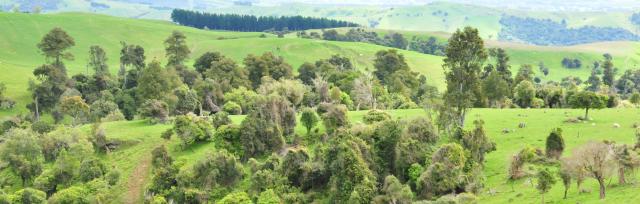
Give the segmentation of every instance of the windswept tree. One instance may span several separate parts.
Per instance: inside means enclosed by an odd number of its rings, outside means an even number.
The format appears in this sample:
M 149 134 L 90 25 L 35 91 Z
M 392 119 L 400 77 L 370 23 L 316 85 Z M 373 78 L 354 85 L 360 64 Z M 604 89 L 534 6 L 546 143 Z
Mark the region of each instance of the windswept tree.
M 590 109 L 601 109 L 606 107 L 608 101 L 607 96 L 601 95 L 591 91 L 582 91 L 574 95 L 569 99 L 569 103 L 572 108 L 578 108 L 585 109 L 585 114 L 583 120 L 589 120 L 588 114 Z
M 178 31 L 173 31 L 172 33 L 164 42 L 166 54 L 168 61 L 167 65 L 172 66 L 182 65 L 189 56 L 191 52 L 188 47 L 186 41 L 186 36 L 182 32 Z
M 586 171 L 587 175 L 597 180 L 599 187 L 599 193 L 600 199 L 605 199 L 605 194 L 606 188 L 605 181 L 610 175 L 615 165 L 614 157 L 613 152 L 611 146 L 602 142 L 593 142 L 593 141 L 586 144 L 575 149 L 572 155 L 571 160 L 573 160 L 577 163 L 572 168 L 579 168 Z
M 454 108 L 457 119 L 456 121 L 457 125 L 463 127 L 466 114 L 477 99 L 476 94 L 480 88 L 480 76 L 482 67 L 484 62 L 487 58 L 487 54 L 484 48 L 484 43 L 479 34 L 478 29 L 467 27 L 462 30 L 458 30 L 450 37 L 444 61 L 445 75 L 447 85 L 447 89 L 444 95 L 445 104 Z
M 74 56 L 69 52 L 65 51 L 74 46 L 75 46 L 75 42 L 73 38 L 66 33 L 62 28 L 56 27 L 51 30 L 42 38 L 41 42 L 37 45 L 40 50 L 44 56 L 48 59 L 54 59 L 54 66 L 60 67 L 62 62 L 61 59 L 72 60 Z

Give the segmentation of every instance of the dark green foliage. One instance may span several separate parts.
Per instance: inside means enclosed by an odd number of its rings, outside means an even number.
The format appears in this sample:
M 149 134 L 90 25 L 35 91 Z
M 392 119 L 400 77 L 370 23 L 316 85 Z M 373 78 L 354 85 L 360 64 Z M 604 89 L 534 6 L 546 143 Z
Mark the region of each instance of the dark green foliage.
M 106 167 L 98 158 L 92 157 L 91 158 L 85 159 L 80 163 L 79 170 L 78 169 L 79 174 L 78 176 L 81 181 L 86 182 L 90 181 L 96 178 L 99 178 L 106 174 L 107 170 L 106 171 Z
M 578 60 L 577 58 L 574 59 L 566 58 L 567 57 L 563 58 L 561 62 L 563 67 L 571 69 L 578 69 L 582 67 L 582 63 L 579 58 Z
M 176 134 L 181 141 L 182 148 L 185 148 L 195 143 L 199 142 L 208 141 L 214 135 L 211 131 L 213 128 L 210 122 L 204 118 L 202 118 L 192 114 L 187 114 L 176 117 L 173 129 Z
M 590 109 L 601 109 L 606 107 L 608 97 L 603 95 L 598 94 L 590 91 L 582 91 L 575 94 L 569 99 L 569 103 L 572 108 L 576 108 L 585 109 L 585 114 L 583 120 L 589 120 L 588 113 Z
M 166 140 L 170 140 L 174 133 L 174 131 L 171 127 L 171 129 L 167 129 L 166 131 L 162 132 L 161 137 L 162 138 Z
M 391 116 L 386 112 L 382 110 L 380 110 L 374 109 L 367 112 L 367 114 L 363 116 L 363 122 L 366 124 L 372 124 L 378 122 L 386 121 L 391 119 Z
M 604 70 L 602 79 L 603 83 L 604 84 L 610 87 L 611 87 L 614 85 L 615 79 L 615 71 L 613 66 L 612 59 L 611 55 L 606 54 L 604 55 L 605 59 L 605 60 L 602 66 Z
M 547 157 L 557 159 L 559 159 L 563 152 L 565 148 L 565 145 L 564 140 L 562 136 L 562 129 L 558 128 L 555 129 L 554 128 L 548 137 L 547 136 L 546 143 L 546 153 Z
M 205 72 L 211 68 L 213 64 L 221 60 L 224 57 L 218 52 L 206 52 L 203 54 L 195 60 L 195 62 L 193 66 L 197 72 L 202 73 L 200 74 L 205 74 Z
M 221 30 L 244 31 L 256 31 L 260 32 L 271 29 L 278 31 L 287 30 L 303 30 L 342 27 L 356 27 L 358 24 L 342 21 L 323 18 L 319 18 L 296 16 L 283 16 L 279 17 L 271 16 L 264 16 L 258 17 L 250 15 L 222 14 L 215 14 L 179 9 L 173 9 L 171 16 L 172 21 L 187 26 L 203 29 L 203 28 Z
M 152 99 L 144 102 L 141 106 L 139 111 L 141 116 L 146 119 L 150 119 L 152 123 L 153 122 L 158 122 L 162 123 L 167 122 L 169 114 L 168 106 L 165 102 L 158 100 Z
M 308 134 L 310 133 L 312 128 L 316 126 L 319 121 L 319 118 L 314 110 L 310 108 L 306 108 L 302 110 L 300 121 L 302 124 L 306 129 Z
M 433 144 L 437 142 L 439 138 L 439 134 L 437 130 L 433 124 L 429 119 L 423 117 L 419 117 L 408 121 L 408 122 L 405 134 L 410 138 L 418 140 L 418 141 Z
M 436 38 L 434 37 L 430 37 L 426 40 L 425 40 L 418 38 L 414 38 L 409 45 L 408 49 L 411 50 L 426 54 L 428 54 L 440 56 L 444 56 L 445 52 L 446 44 L 438 42 Z
M 276 57 L 272 52 L 267 52 L 260 56 L 248 55 L 244 60 L 245 69 L 248 71 L 248 77 L 251 82 L 254 89 L 259 87 L 262 83 L 262 77 L 268 76 L 275 80 L 292 78 L 292 67 L 284 61 L 283 57 Z
M 114 185 L 119 181 L 121 173 L 120 172 L 118 169 L 110 169 L 108 173 L 106 175 L 105 179 L 109 185 L 113 186 Z

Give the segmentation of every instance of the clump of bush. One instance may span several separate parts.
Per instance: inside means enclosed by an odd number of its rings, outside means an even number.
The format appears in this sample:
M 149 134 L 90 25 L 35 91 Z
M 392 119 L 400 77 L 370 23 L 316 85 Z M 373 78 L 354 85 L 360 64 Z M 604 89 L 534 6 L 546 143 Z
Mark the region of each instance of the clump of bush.
M 232 115 L 241 115 L 242 113 L 242 109 L 240 105 L 234 102 L 230 101 L 226 103 L 225 103 L 223 107 L 223 111 L 224 111 Z
M 386 112 L 381 110 L 373 109 L 375 110 L 370 110 L 367 114 L 363 116 L 363 122 L 367 124 L 371 124 L 391 119 L 391 116 Z

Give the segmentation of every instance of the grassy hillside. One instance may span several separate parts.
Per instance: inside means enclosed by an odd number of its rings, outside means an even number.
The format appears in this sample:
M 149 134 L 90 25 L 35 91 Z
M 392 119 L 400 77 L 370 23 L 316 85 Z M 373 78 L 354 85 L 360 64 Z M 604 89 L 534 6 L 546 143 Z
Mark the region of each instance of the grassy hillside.
M 248 33 L 217 31 L 208 31 L 179 26 L 165 21 L 145 20 L 139 20 L 91 14 L 75 13 L 51 14 L 26 14 L 0 13 L 0 72 L 9 74 L 0 74 L 0 81 L 6 83 L 8 88 L 8 96 L 18 101 L 17 107 L 9 111 L 0 112 L 0 117 L 14 114 L 20 112 L 25 112 L 24 106 L 29 100 L 29 94 L 26 90 L 29 78 L 33 78 L 32 70 L 39 65 L 45 63 L 44 57 L 39 54 L 36 45 L 49 30 L 55 27 L 60 27 L 67 31 L 75 40 L 76 46 L 70 50 L 74 55 L 76 60 L 66 63 L 69 75 L 85 72 L 89 47 L 93 45 L 100 45 L 106 50 L 111 71 L 115 74 L 119 67 L 119 51 L 121 47 L 120 42 L 124 41 L 130 44 L 138 44 L 144 46 L 148 62 L 153 59 L 164 60 L 164 50 L 163 41 L 174 30 L 179 30 L 187 36 L 188 44 L 192 51 L 190 61 L 208 51 L 218 51 L 241 63 L 243 58 L 250 54 L 260 54 L 266 52 L 271 52 L 282 57 L 295 68 L 305 62 L 312 62 L 338 54 L 349 57 L 355 63 L 357 68 L 372 70 L 372 63 L 374 56 L 377 51 L 390 48 L 363 43 L 333 42 L 293 38 L 277 38 L 269 34 L 267 38 L 260 38 L 261 33 Z M 408 51 L 402 51 L 413 69 L 426 75 L 431 82 L 442 88 L 444 82 L 441 67 L 441 57 L 432 56 Z
M 472 120 L 479 119 L 485 120 L 485 127 L 488 135 L 497 145 L 497 150 L 487 155 L 484 174 L 487 178 L 483 192 L 479 196 L 482 203 L 513 203 L 516 199 L 526 203 L 539 203 L 540 195 L 528 179 L 522 179 L 513 184 L 514 192 L 510 183 L 506 183 L 508 165 L 511 156 L 527 145 L 534 147 L 544 148 L 544 142 L 551 129 L 557 127 L 562 128 L 566 143 L 565 156 L 570 155 L 573 148 L 592 140 L 608 140 L 632 145 L 635 141 L 632 124 L 640 119 L 640 112 L 635 109 L 607 109 L 592 112 L 592 117 L 596 119 L 589 123 L 563 123 L 565 119 L 583 114 L 583 110 L 557 109 L 505 109 L 501 110 L 491 109 L 473 109 L 468 116 L 468 127 L 472 127 Z M 200 144 L 185 150 L 181 150 L 178 145 L 179 141 L 175 138 L 170 141 L 163 141 L 159 135 L 170 126 L 166 125 L 151 125 L 143 121 L 124 121 L 104 124 L 108 138 L 129 141 L 130 145 L 113 152 L 103 158 L 110 166 L 114 166 L 122 170 L 123 178 L 114 191 L 114 197 L 122 201 L 139 198 L 142 194 L 142 187 L 148 182 L 149 174 L 149 159 L 151 150 L 162 143 L 168 145 L 171 153 L 178 163 L 188 166 L 196 161 L 206 153 L 215 150 L 214 143 Z M 569 192 L 568 200 L 563 200 L 563 186 L 559 181 L 545 197 L 547 202 L 560 203 L 603 203 L 597 199 L 597 183 L 592 179 L 587 179 L 583 187 L 592 192 L 578 194 L 574 182 Z M 640 198 L 635 194 L 628 194 L 639 189 L 634 183 L 640 178 L 636 175 L 628 178 L 631 183 L 625 186 L 608 185 L 606 203 L 624 203 Z M 393 117 L 406 119 L 425 115 L 424 110 L 394 110 L 389 112 Z M 353 111 L 348 114 L 352 124 L 362 123 L 362 118 L 366 111 Z M 233 123 L 239 123 L 245 116 L 232 116 Z M 504 128 L 516 130 L 512 133 L 506 134 L 500 133 Z M 305 130 L 299 125 L 295 131 L 303 135 Z M 526 123 L 527 127 L 522 129 L 516 128 L 520 122 Z M 622 128 L 613 128 L 613 123 L 619 123 Z M 615 177 L 611 177 L 611 184 L 615 183 Z M 83 128 L 89 130 L 88 126 Z

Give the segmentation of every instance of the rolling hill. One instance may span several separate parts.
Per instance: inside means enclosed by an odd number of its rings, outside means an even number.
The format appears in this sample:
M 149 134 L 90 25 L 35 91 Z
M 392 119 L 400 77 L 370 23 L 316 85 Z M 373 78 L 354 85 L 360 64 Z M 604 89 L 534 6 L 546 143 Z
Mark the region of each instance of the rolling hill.
M 306 62 L 312 62 L 338 54 L 348 57 L 355 63 L 357 68 L 372 70 L 372 63 L 374 55 L 377 51 L 390 48 L 370 44 L 347 42 L 330 42 L 326 41 L 292 38 L 278 38 L 270 35 L 266 38 L 260 38 L 261 33 L 248 33 L 200 30 L 176 25 L 165 21 L 149 20 L 139 20 L 91 14 L 77 13 L 47 14 L 26 14 L 0 13 L 0 45 L 0 72 L 13 73 L 9 75 L 0 75 L 0 81 L 6 83 L 8 88 L 8 96 L 18 101 L 17 107 L 10 111 L 0 112 L 0 117 L 25 111 L 24 105 L 29 101 L 29 95 L 26 90 L 29 78 L 33 78 L 32 71 L 35 67 L 44 63 L 44 57 L 39 54 L 36 45 L 44 34 L 54 27 L 60 27 L 67 31 L 75 39 L 76 45 L 70 51 L 75 56 L 75 60 L 66 64 L 70 75 L 85 72 L 89 47 L 93 45 L 101 45 L 106 51 L 111 72 L 116 73 L 119 67 L 119 53 L 121 41 L 131 44 L 138 44 L 144 47 L 147 61 L 154 59 L 163 60 L 164 56 L 163 40 L 174 30 L 179 30 L 187 36 L 188 44 L 192 51 L 191 60 L 208 51 L 218 51 L 230 57 L 240 63 L 248 54 L 260 54 L 266 52 L 271 52 L 282 57 L 295 68 Z M 428 55 L 407 51 L 402 51 L 413 69 L 426 75 L 432 83 L 442 88 L 444 83 L 441 65 L 441 57 Z

